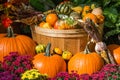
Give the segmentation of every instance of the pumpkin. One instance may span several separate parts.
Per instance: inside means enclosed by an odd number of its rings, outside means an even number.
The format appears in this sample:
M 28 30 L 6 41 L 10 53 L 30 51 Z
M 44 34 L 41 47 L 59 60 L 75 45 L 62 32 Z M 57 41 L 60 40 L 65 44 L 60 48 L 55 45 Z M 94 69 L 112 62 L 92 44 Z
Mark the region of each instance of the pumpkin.
M 92 13 L 88 13 L 83 17 L 83 21 L 84 21 L 88 18 L 90 18 L 94 23 L 98 23 L 98 20 L 96 15 Z
M 71 71 L 77 71 L 78 74 L 87 74 L 91 75 L 92 73 L 96 72 L 102 68 L 104 64 L 104 62 L 100 55 L 95 52 L 89 52 L 88 48 L 86 47 L 85 51 L 83 52 L 76 53 L 69 61 L 68 64 L 68 72 L 71 73 Z
M 49 13 L 46 17 L 46 22 L 48 23 L 52 26 L 54 26 L 55 22 L 59 19 L 58 18 L 57 14 L 53 13 Z
M 51 44 L 49 43 L 48 42 L 45 53 L 38 54 L 35 56 L 34 57 L 33 62 L 34 68 L 38 69 L 40 73 L 45 74 L 49 75 L 47 76 L 51 78 L 52 78 L 56 76 L 57 74 L 58 73 L 64 71 L 66 71 L 66 64 L 63 58 L 60 56 L 56 54 L 52 55 L 50 55 L 50 48 Z
M 0 61 L 3 61 L 3 57 L 7 55 L 11 52 L 17 52 L 21 55 L 23 55 L 27 54 L 33 56 L 35 55 L 35 48 L 36 44 L 35 43 L 30 37 L 23 35 L 15 35 L 12 33 L 11 32 L 12 29 L 10 27 L 10 33 L 9 31 L 7 37 L 6 34 L 0 34 Z
M 111 44 L 107 46 L 109 47 L 108 48 L 113 56 L 116 62 L 116 63 L 120 65 L 120 45 L 116 44 Z

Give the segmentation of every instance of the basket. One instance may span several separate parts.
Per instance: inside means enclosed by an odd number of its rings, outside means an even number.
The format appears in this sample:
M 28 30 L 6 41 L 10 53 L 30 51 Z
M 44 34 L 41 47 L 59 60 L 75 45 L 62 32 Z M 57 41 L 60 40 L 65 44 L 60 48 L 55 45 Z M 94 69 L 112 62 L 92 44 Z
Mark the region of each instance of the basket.
M 46 44 L 50 42 L 52 44 L 51 46 L 51 50 L 53 50 L 53 48 L 58 47 L 63 50 L 67 50 L 73 53 L 74 54 L 76 53 L 84 50 L 86 45 L 89 40 L 88 38 L 88 34 L 81 28 L 82 29 L 77 29 L 61 30 L 49 29 L 41 28 L 37 26 L 33 26 L 35 25 L 31 26 L 32 37 L 34 41 L 35 40 L 39 45 L 39 43 Z M 92 45 L 91 47 L 92 51 L 94 49 L 94 45 Z

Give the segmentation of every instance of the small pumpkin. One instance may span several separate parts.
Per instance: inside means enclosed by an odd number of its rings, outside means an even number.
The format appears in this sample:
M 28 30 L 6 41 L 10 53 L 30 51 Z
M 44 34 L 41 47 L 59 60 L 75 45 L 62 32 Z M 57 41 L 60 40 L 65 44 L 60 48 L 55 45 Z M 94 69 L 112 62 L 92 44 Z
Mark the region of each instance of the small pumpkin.
M 0 37 L 0 61 L 3 61 L 3 57 L 7 55 L 11 52 L 17 52 L 21 54 L 22 55 L 28 54 L 29 55 L 34 56 L 35 54 L 35 48 L 36 44 L 35 43 L 30 37 L 23 35 L 14 35 L 11 27 L 9 27 L 8 30 L 8 34 L 7 35 L 5 34 L 1 34 Z
M 108 48 L 113 56 L 116 62 L 116 63 L 120 65 L 120 45 L 116 44 L 111 44 L 107 46 L 109 47 Z
M 55 23 L 58 19 L 58 17 L 56 13 L 49 13 L 46 17 L 46 22 L 50 24 L 52 26 L 54 26 Z
M 52 55 L 50 55 L 50 48 L 51 44 L 49 43 L 48 42 L 45 53 L 39 54 L 38 54 L 35 56 L 34 57 L 33 63 L 35 68 L 39 70 L 41 72 L 39 73 L 46 74 L 51 78 L 55 77 L 57 74 L 58 73 L 64 71 L 66 71 L 66 64 L 63 58 L 60 56 L 56 54 Z
M 100 55 L 95 52 L 89 52 L 88 48 L 86 47 L 85 51 L 83 52 L 76 53 L 69 61 L 68 64 L 68 70 L 70 74 L 72 70 L 73 71 L 77 71 L 78 74 L 90 74 L 90 75 L 95 72 L 96 72 L 102 68 L 104 64 L 104 62 Z
M 88 13 L 83 17 L 83 21 L 84 21 L 88 18 L 90 18 L 94 23 L 98 23 L 98 20 L 96 15 L 92 13 Z

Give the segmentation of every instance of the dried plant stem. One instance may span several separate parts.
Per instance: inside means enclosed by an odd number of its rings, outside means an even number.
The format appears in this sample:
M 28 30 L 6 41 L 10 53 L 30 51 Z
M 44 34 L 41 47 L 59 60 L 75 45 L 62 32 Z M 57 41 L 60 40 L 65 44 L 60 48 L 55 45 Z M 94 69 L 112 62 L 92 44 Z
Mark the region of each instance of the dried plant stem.
M 115 60 L 109 49 L 107 49 L 107 52 L 105 53 L 107 53 L 111 64 L 117 64 L 115 61 Z

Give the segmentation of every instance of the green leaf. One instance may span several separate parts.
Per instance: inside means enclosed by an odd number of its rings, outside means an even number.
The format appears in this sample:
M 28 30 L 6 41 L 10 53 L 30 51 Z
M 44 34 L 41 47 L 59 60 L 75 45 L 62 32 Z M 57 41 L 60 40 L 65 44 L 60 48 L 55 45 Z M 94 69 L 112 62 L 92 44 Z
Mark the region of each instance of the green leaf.
M 105 38 L 107 38 L 116 34 L 119 34 L 120 33 L 120 29 L 116 29 L 112 30 L 108 32 L 105 34 Z
M 116 8 L 112 7 L 110 8 L 105 8 L 103 12 L 103 13 L 105 16 L 105 17 L 109 18 L 109 21 L 110 19 L 112 23 L 115 23 L 117 20 L 118 16 L 118 12 Z
M 103 7 L 105 7 L 109 5 L 112 0 L 103 0 Z
M 41 2 L 38 0 L 29 0 L 31 6 L 37 10 L 40 11 L 44 11 L 44 5 L 39 3 Z
M 29 0 L 31 6 L 37 10 L 39 11 L 43 11 L 43 12 L 54 8 L 55 6 L 55 4 L 50 0 Z
M 116 26 L 111 22 L 109 21 L 105 21 L 104 24 L 104 26 L 110 28 L 114 28 Z
M 85 3 L 86 0 L 69 0 L 71 1 L 77 5 Z
M 116 23 L 116 27 L 120 29 L 120 15 Z

